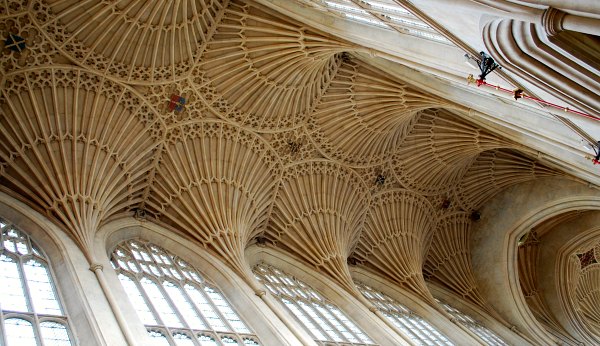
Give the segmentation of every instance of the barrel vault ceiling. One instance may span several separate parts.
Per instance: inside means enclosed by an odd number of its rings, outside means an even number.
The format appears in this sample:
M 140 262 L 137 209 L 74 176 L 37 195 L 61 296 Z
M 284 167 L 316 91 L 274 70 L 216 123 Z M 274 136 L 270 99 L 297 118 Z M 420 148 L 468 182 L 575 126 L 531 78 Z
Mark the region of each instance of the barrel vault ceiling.
M 42 212 L 67 231 L 91 260 L 90 250 L 96 230 L 109 219 L 137 212 L 207 247 L 240 273 L 245 271 L 244 249 L 257 239 L 287 251 L 336 279 L 341 285 L 353 289 L 347 261 L 374 270 L 427 300 L 433 300 L 425 281 L 435 282 L 481 306 L 486 306 L 471 272 L 469 250 L 472 213 L 500 191 L 519 182 L 565 174 L 536 159 L 525 147 L 470 122 L 460 106 L 428 93 L 373 67 L 367 59 L 358 57 L 361 47 L 316 30 L 248 0 L 117 1 L 5 0 L 0 2 L 0 25 L 5 45 L 0 58 L 1 87 L 0 112 L 0 189 Z

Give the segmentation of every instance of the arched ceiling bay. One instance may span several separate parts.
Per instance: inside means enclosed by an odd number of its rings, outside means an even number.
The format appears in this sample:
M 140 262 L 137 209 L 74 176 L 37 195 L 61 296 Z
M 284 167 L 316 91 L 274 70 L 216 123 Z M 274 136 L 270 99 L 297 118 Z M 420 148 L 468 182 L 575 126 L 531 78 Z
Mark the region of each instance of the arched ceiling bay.
M 274 207 L 268 231 L 269 238 L 299 257 L 326 272 L 338 281 L 349 288 L 353 287 L 346 261 L 358 239 L 361 230 L 370 196 L 364 183 L 354 171 L 338 164 L 321 160 L 300 163 L 289 166 L 285 171 Z
M 3 82 L 0 112 L 0 175 L 3 189 L 16 194 L 64 225 L 80 246 L 86 249 L 92 244 L 94 233 L 102 221 L 115 213 L 142 203 L 142 194 L 145 187 L 145 176 L 152 167 L 149 160 L 157 149 L 164 133 L 164 126 L 156 113 L 148 103 L 131 89 L 92 72 L 65 66 L 55 66 L 21 71 L 7 75 Z
M 316 32 L 308 27 L 242 1 L 232 1 L 227 8 L 223 19 L 194 71 L 193 81 L 205 100 L 217 115 L 226 119 L 257 130 L 279 131 L 297 126 L 304 122 L 306 118 L 331 81 L 340 63 L 338 53 L 351 49 L 350 45 Z
M 598 312 L 600 272 L 600 239 L 597 223 L 600 218 L 598 211 L 573 210 L 548 219 L 535 226 L 519 242 L 518 264 L 521 287 L 529 307 L 539 321 L 555 335 L 567 343 L 579 343 L 587 334 L 597 338 L 600 325 L 600 316 Z M 572 230 L 574 237 L 564 236 L 567 230 Z M 543 259 L 552 253 L 552 258 Z M 556 287 L 556 290 L 549 290 L 548 287 Z
M 97 0 L 71 1 L 65 0 L 33 1 L 32 11 L 33 18 L 51 41 L 60 51 L 74 61 L 88 68 L 130 83 L 156 83 L 172 81 L 186 76 L 205 48 L 222 16 L 227 3 L 216 0 L 208 1 L 186 0 L 182 1 L 164 0 L 151 1 L 137 0 L 123 0 L 112 2 Z
M 281 164 L 275 153 L 263 139 L 234 125 L 212 121 L 183 124 L 170 129 L 149 193 L 148 206 L 161 220 L 185 232 L 208 248 L 211 248 L 224 257 L 234 268 L 244 272 L 243 252 L 247 243 L 265 226 L 281 173 Z
M 397 283 L 427 299 L 433 300 L 425 284 L 422 269 L 427 251 L 437 220 L 431 218 L 433 207 L 424 197 L 412 192 L 404 190 L 390 190 L 375 195 L 368 213 L 364 228 L 355 252 L 355 258 L 364 263 L 367 267 L 380 272 L 389 277 Z
M 325 156 L 355 166 L 368 166 L 382 162 L 398 149 L 402 141 L 411 130 L 420 111 L 444 105 L 442 100 L 418 91 L 402 83 L 388 78 L 383 72 L 372 69 L 364 63 L 345 55 L 332 81 L 316 106 L 307 126 L 315 144 Z

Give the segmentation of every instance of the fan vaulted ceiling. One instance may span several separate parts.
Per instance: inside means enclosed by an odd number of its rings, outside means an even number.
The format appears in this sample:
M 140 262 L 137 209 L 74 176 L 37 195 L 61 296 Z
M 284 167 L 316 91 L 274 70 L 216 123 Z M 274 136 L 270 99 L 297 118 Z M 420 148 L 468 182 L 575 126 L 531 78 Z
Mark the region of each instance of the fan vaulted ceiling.
M 400 283 L 426 296 L 421 268 L 427 261 L 426 250 L 434 232 L 429 216 L 471 212 L 501 188 L 525 180 L 558 173 L 519 153 L 518 145 L 466 122 L 449 102 L 390 77 L 351 55 L 358 48 L 247 1 L 120 2 L 87 1 L 34 1 L 28 6 L 8 6 L 7 29 L 26 38 L 27 51 L 4 53 L 4 76 L 0 126 L 2 187 L 41 210 L 68 229 L 84 250 L 88 247 L 99 224 L 118 213 L 140 208 L 217 252 L 235 268 L 243 271 L 243 250 L 260 233 L 348 284 L 352 284 L 344 264 L 351 255 L 384 271 Z M 432 263 L 428 275 L 437 276 L 441 263 Z M 429 260 L 434 261 L 437 248 L 434 242 Z M 444 200 L 450 201 L 448 209 L 441 209 Z M 428 221 L 417 225 L 419 214 Z M 395 224 L 402 218 L 410 223 Z
M 0 181 L 2 190 L 38 209 L 67 230 L 88 256 L 97 229 L 110 218 L 139 209 L 148 213 L 150 217 L 212 250 L 237 271 L 245 272 L 244 249 L 258 236 L 316 266 L 350 289 L 354 288 L 346 262 L 348 258 L 374 270 L 428 300 L 434 301 L 424 280 L 436 282 L 482 306 L 485 302 L 476 286 L 469 260 L 470 214 L 503 189 L 520 182 L 564 174 L 531 156 L 528 148 L 469 121 L 462 107 L 374 67 L 371 61 L 356 53 L 365 51 L 362 47 L 319 31 L 248 0 L 217 1 L 203 0 L 169 1 L 29 0 L 1 2 L 2 30 L 23 39 L 27 46 L 22 52 L 5 48 L 1 57 L 2 89 L 0 112 Z M 420 26 L 421 31 L 435 35 L 429 27 Z

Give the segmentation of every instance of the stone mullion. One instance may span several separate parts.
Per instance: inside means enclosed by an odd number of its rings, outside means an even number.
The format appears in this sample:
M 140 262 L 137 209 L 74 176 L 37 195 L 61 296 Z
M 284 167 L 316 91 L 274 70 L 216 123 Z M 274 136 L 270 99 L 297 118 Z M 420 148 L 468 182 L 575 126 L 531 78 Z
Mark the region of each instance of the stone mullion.
M 157 285 L 158 289 L 167 303 L 171 308 L 183 326 L 181 329 L 185 329 L 192 332 L 192 336 L 194 334 L 192 329 L 187 322 L 164 288 L 162 283 L 163 279 L 154 274 L 144 273 L 143 268 L 142 270 L 140 279 L 146 276 Z M 155 266 L 160 273 L 161 267 L 154 257 L 152 250 L 147 245 L 142 248 L 137 250 L 144 261 L 150 272 L 152 272 L 150 268 L 151 264 Z M 166 325 L 162 320 L 160 315 L 148 298 L 144 288 L 141 284 L 141 280 L 138 280 L 142 289 L 143 295 L 146 301 L 149 302 L 152 308 L 155 312 L 156 317 L 158 317 L 162 324 L 170 340 L 170 342 L 174 340 L 171 329 L 179 329 L 175 327 L 173 328 Z M 142 251 L 149 255 L 150 261 L 145 260 L 141 254 Z M 132 259 L 140 265 L 138 260 L 134 258 Z M 128 246 L 130 254 L 132 250 Z
M 189 326 L 187 321 L 177 307 L 177 306 L 173 301 L 164 287 L 160 281 L 157 286 L 158 286 L 161 293 L 167 302 L 171 307 L 182 324 L 183 328 L 172 327 L 172 328 L 165 325 L 165 328 L 169 334 L 172 340 L 176 340 L 173 337 L 172 329 L 176 331 L 177 330 L 186 330 L 191 332 L 193 337 L 192 340 L 195 340 L 193 329 Z M 157 277 L 158 280 L 163 281 L 167 281 Z M 185 294 L 183 299 L 187 298 Z M 194 341 L 195 344 L 198 344 L 198 342 Z M 180 285 L 178 288 L 181 289 Z
M 25 273 L 23 261 L 25 256 L 18 256 L 17 261 L 20 275 L 21 279 L 21 283 L 27 304 L 30 310 L 31 311 L 25 315 L 30 315 L 32 326 L 33 331 L 36 338 L 38 342 L 41 346 L 45 346 L 44 345 L 43 339 L 41 334 L 39 317 L 38 317 L 33 304 L 32 300 L 28 281 Z
M 302 298 L 299 299 L 288 294 L 284 293 L 279 293 L 278 297 L 283 306 L 289 311 L 297 322 L 302 326 L 305 325 L 300 320 L 282 300 L 284 298 L 285 298 L 295 305 L 297 309 L 305 315 L 319 331 L 321 331 L 322 335 L 327 336 L 328 334 L 321 326 L 321 325 L 314 320 L 297 302 L 299 300 L 305 303 L 310 306 L 313 304 L 310 301 Z M 282 286 L 289 289 L 288 286 L 277 274 L 270 270 L 269 274 L 277 278 L 281 283 L 271 283 L 274 287 L 279 288 Z M 313 337 L 317 337 L 309 330 L 308 331 Z M 277 290 L 281 292 L 285 290 Z M 309 297 L 311 295 L 307 294 Z M 262 274 L 263 276 L 266 274 Z M 298 289 L 302 289 L 301 287 Z
M 325 323 L 331 327 L 332 331 L 336 334 L 344 341 L 341 342 L 346 342 L 351 343 L 333 324 L 330 320 L 330 319 L 326 317 L 324 313 L 322 313 L 319 309 L 315 307 L 311 303 L 311 306 L 315 312 L 316 313 L 323 319 L 324 323 Z M 329 310 L 327 306 L 323 304 L 318 304 L 319 306 L 325 310 Z M 337 320 L 337 318 L 330 312 L 329 313 L 333 318 Z M 338 320 L 339 321 L 341 325 L 345 326 L 345 324 L 341 323 L 342 322 Z M 357 340 L 361 341 L 360 338 L 357 337 Z
M 190 305 L 200 320 L 205 324 L 207 330 L 199 330 L 199 332 L 211 332 L 217 336 L 219 336 L 218 332 L 216 331 L 202 313 L 198 307 L 198 306 L 190 296 L 188 292 L 185 287 L 188 280 L 190 280 L 184 274 L 178 263 L 177 263 L 175 259 L 171 258 L 171 267 L 175 269 L 183 279 L 179 282 L 182 294 L 186 300 Z M 187 284 L 193 287 L 198 290 L 199 294 L 203 294 L 204 288 L 205 286 L 196 282 Z M 166 253 L 165 256 L 169 257 Z
M 234 334 L 239 337 L 239 333 L 231 325 L 225 316 L 223 315 L 214 302 L 207 292 L 205 291 L 203 286 L 203 288 L 200 293 L 203 294 L 207 302 L 210 304 L 214 311 L 221 319 L 225 325 L 225 326 L 229 328 L 232 334 Z M 213 329 L 214 331 L 217 335 L 221 336 L 220 335 L 219 333 L 224 333 L 224 332 L 219 332 Z M 224 300 L 226 298 L 222 295 L 221 295 Z M 204 286 L 206 287 L 213 288 L 209 286 L 208 286 Z M 225 334 L 227 334 L 227 332 L 225 332 Z
M 351 334 L 358 340 L 360 344 L 364 344 L 363 340 L 354 332 L 350 326 L 345 323 L 335 314 L 332 311 L 328 310 L 329 312 L 335 320 L 337 320 L 341 325 L 345 327 L 347 331 Z M 367 337 L 369 336 L 365 334 Z M 327 306 L 324 307 L 327 308 Z M 346 338 L 345 335 L 344 338 Z M 340 333 L 341 335 L 341 330 Z
M 0 303 L 0 341 L 4 344 L 6 339 L 4 323 L 4 314 L 2 310 L 1 300 Z
M 295 305 L 297 309 L 303 313 L 312 323 L 319 331 L 321 331 L 322 335 L 326 337 L 330 337 L 326 330 L 324 330 L 320 323 L 317 322 L 305 309 L 297 303 L 297 299 L 290 299 L 290 302 Z M 310 307 L 308 308 L 312 308 L 312 303 L 308 301 L 304 301 L 302 298 L 301 300 Z M 294 315 L 292 311 L 292 314 L 298 322 L 302 325 L 304 325 L 302 323 L 295 314 Z M 312 334 L 312 332 L 308 331 Z M 318 341 L 316 342 L 320 342 L 322 341 Z
M 117 274 L 121 274 L 129 277 L 133 282 L 136 286 L 138 290 L 150 311 L 153 315 L 156 322 L 156 326 L 166 328 L 165 322 L 164 324 L 160 315 L 148 297 L 146 292 L 141 284 L 141 279 L 147 274 L 142 270 L 138 273 L 132 273 L 126 270 L 118 268 L 117 270 Z M 146 329 L 149 328 L 145 325 Z M 128 275 L 134 275 L 132 277 Z
M 360 0 L 351 0 L 354 4 L 358 6 L 369 14 L 387 25 L 387 26 L 400 33 L 405 34 L 408 29 L 413 29 L 436 35 L 440 35 L 437 31 L 424 22 L 422 23 L 429 27 L 424 27 L 412 26 L 409 24 L 405 24 L 395 22 L 391 20 L 384 14 L 372 9 L 371 5 L 364 2 Z M 390 14 L 407 20 L 418 22 L 421 21 L 417 18 L 405 14 L 399 13 Z M 403 27 L 404 24 L 406 27 Z
M 408 325 L 408 330 L 409 330 L 411 334 L 415 335 L 418 340 L 427 340 L 431 341 L 431 337 L 424 332 L 425 328 L 424 328 L 408 315 L 405 315 L 405 325 Z M 431 334 L 431 332 L 428 333 Z
M 403 314 L 399 316 L 394 314 L 388 313 L 390 316 L 406 329 L 406 331 L 411 335 L 407 335 L 410 339 L 412 334 L 415 338 L 420 339 L 419 335 L 410 327 L 412 325 L 409 320 L 408 316 L 404 314 Z

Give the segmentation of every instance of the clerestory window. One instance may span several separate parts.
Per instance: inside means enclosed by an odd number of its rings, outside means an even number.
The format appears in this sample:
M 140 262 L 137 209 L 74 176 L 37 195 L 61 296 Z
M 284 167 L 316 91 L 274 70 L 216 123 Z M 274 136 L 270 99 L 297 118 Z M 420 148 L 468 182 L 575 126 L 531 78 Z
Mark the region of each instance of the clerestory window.
M 69 346 L 74 344 L 65 313 L 61 305 L 47 258 L 40 248 L 23 232 L 5 220 L 0 219 L 0 341 L 0 345 L 11 346 Z
M 361 282 L 354 282 L 359 290 L 389 321 L 411 339 L 415 345 L 454 345 L 451 341 L 428 322 L 398 302 L 386 295 Z
M 475 334 L 480 338 L 485 341 L 487 345 L 494 346 L 507 346 L 508 344 L 503 340 L 495 333 L 482 325 L 470 316 L 462 312 L 450 305 L 442 301 L 436 300 L 449 314 L 457 320 L 457 322 L 461 324 Z
M 370 25 L 392 30 L 430 40 L 450 44 L 450 41 L 427 24 L 418 18 L 406 9 L 399 3 L 393 0 L 299 0 L 304 4 L 329 14 Z
M 156 245 L 140 240 L 130 240 L 120 244 L 113 252 L 111 261 L 126 292 L 139 317 L 145 326 L 153 346 L 207 346 L 260 345 L 258 338 L 233 309 L 220 290 L 204 279 L 200 272 L 187 262 Z
M 255 277 L 265 285 L 273 295 L 277 297 L 283 304 L 309 332 L 319 345 L 374 345 L 373 341 L 335 305 L 330 302 L 323 296 L 305 283 L 274 267 L 263 264 L 260 264 L 254 267 Z

